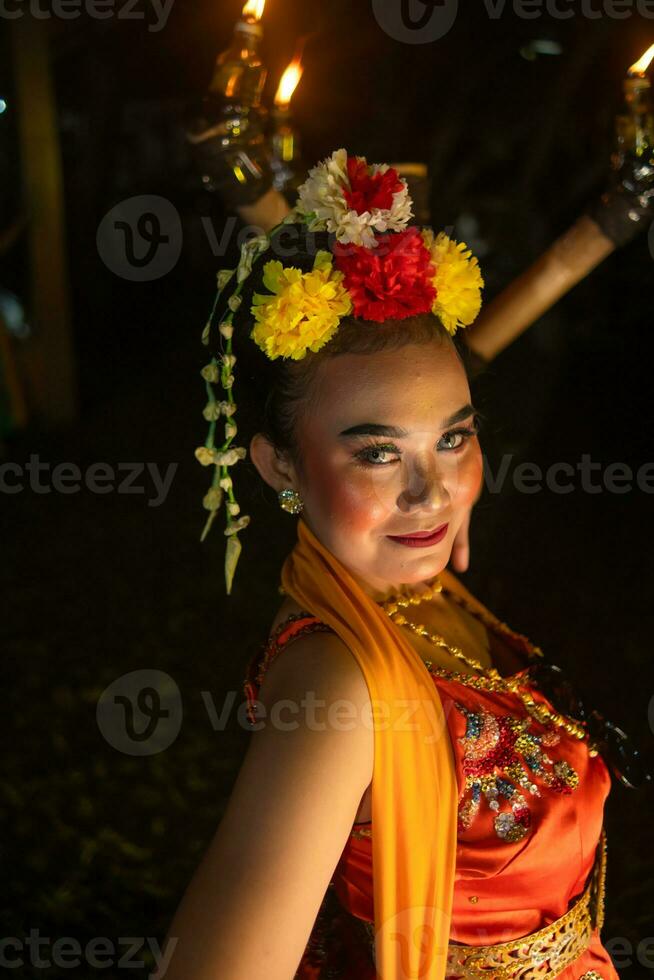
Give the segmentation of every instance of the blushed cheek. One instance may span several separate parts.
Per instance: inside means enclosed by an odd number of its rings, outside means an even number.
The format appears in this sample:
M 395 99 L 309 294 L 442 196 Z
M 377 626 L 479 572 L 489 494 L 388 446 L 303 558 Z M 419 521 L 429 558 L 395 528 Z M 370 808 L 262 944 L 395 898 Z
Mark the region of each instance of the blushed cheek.
M 475 453 L 470 453 L 459 469 L 456 491 L 456 507 L 469 507 L 475 502 L 481 489 L 483 478 L 483 461 L 481 452 L 478 448 Z
M 313 463 L 306 466 L 310 503 L 314 519 L 320 523 L 327 522 L 338 527 L 340 533 L 355 534 L 364 533 L 386 520 L 388 516 L 388 504 L 379 492 L 373 479 L 363 470 L 348 470 L 346 477 L 342 468 Z

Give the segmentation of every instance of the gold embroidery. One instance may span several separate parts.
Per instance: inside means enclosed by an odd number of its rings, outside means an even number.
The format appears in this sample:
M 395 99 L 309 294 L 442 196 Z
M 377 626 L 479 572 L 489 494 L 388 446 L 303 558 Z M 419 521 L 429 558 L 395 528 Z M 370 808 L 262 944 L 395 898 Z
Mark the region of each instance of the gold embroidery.
M 470 946 L 449 942 L 447 972 L 467 980 L 538 980 L 554 980 L 588 948 L 594 929 L 602 926 L 606 856 L 606 835 L 603 828 L 596 852 L 595 863 L 584 891 L 571 908 L 554 922 L 530 934 L 508 942 L 486 946 Z M 368 934 L 372 956 L 375 948 L 375 928 L 373 923 L 362 922 Z M 594 971 L 590 971 L 579 980 L 603 980 Z

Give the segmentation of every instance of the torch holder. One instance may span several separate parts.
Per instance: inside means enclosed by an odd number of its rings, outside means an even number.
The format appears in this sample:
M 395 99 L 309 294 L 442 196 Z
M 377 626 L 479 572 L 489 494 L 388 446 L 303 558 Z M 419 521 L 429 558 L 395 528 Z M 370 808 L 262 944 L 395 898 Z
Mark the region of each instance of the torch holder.
M 269 139 L 270 165 L 273 172 L 273 184 L 274 188 L 284 194 L 287 199 L 294 199 L 298 188 L 306 176 L 306 168 L 302 160 L 299 135 L 293 123 L 290 107 L 275 106 L 270 113 L 270 134 Z
M 200 172 L 205 189 L 214 194 L 219 195 L 230 209 L 254 203 L 273 186 L 265 134 L 268 112 L 262 105 L 255 107 L 227 102 L 209 92 L 191 111 L 186 129 L 188 142 L 193 146 L 195 164 Z
M 650 80 L 640 76 L 626 79 L 624 83 L 625 111 L 616 118 L 616 148 L 611 159 L 612 177 L 609 187 L 589 209 L 587 213 L 599 226 L 606 236 L 612 240 L 617 247 L 627 243 L 654 218 L 654 125 L 650 96 Z

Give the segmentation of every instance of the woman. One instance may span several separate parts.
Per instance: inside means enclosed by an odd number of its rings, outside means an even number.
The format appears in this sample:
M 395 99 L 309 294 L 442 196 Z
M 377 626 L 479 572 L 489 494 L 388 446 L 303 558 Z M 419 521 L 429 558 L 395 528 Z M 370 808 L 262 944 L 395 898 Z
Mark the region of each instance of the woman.
M 405 184 L 391 168 L 371 165 L 340 150 L 310 172 L 288 226 L 244 248 L 231 297 L 216 312 L 203 338 L 211 344 L 217 321 L 221 354 L 207 366 L 209 437 L 196 456 L 214 469 L 214 482 L 205 500 L 211 525 L 226 494 L 228 592 L 238 555 L 237 533 L 250 519 L 240 514 L 227 468 L 244 455 L 229 444 L 236 433 L 232 341 L 247 329 L 264 357 L 254 368 L 267 393 L 265 414 L 249 448 L 252 461 L 285 510 L 299 514 L 298 542 L 282 568 L 283 599 L 262 654 L 249 663 L 245 689 L 255 733 L 223 819 L 169 929 L 175 945 L 167 980 L 327 978 L 546 978 L 615 980 L 617 975 L 600 940 L 604 869 L 603 806 L 610 787 L 609 771 L 581 723 L 559 713 L 534 680 L 542 663 L 541 651 L 497 621 L 446 569 L 457 537 L 482 486 L 482 460 L 466 371 L 452 336 L 479 312 L 481 279 L 476 262 L 462 245 L 407 225 L 412 211 Z M 225 414 L 226 445 L 215 448 L 215 422 Z M 227 398 L 219 403 L 211 390 L 219 373 Z

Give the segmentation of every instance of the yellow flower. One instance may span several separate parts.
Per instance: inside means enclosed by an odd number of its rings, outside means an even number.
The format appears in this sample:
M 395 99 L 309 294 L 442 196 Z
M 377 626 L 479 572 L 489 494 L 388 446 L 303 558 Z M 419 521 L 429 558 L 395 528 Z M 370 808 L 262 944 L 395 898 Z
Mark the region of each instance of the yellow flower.
M 280 261 L 274 260 L 265 263 L 263 283 L 272 295 L 254 294 L 251 310 L 256 322 L 250 336 L 269 358 L 285 357 L 300 360 L 310 350 L 315 353 L 331 338 L 336 331 L 341 318 L 352 311 L 352 303 L 349 294 L 342 284 L 343 274 L 332 268 L 332 254 L 326 251 L 318 251 L 312 271 L 305 273 L 294 267 L 284 267 Z
M 481 307 L 481 289 L 484 283 L 477 260 L 464 243 L 458 243 L 442 232 L 435 237 L 430 229 L 426 229 L 422 231 L 425 243 L 436 271 L 433 281 L 437 294 L 431 310 L 441 321 L 450 334 L 454 334 L 458 328 L 470 325 L 476 319 Z

